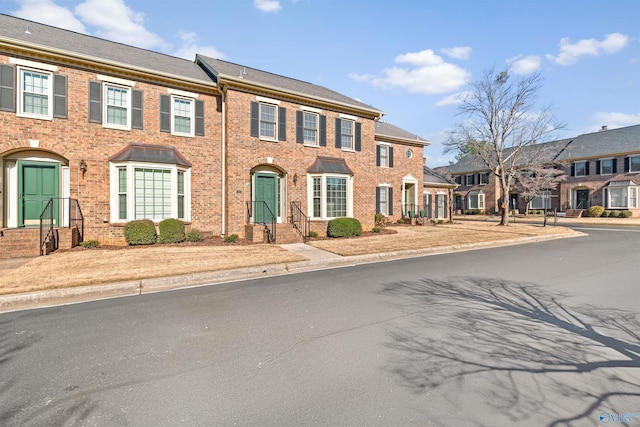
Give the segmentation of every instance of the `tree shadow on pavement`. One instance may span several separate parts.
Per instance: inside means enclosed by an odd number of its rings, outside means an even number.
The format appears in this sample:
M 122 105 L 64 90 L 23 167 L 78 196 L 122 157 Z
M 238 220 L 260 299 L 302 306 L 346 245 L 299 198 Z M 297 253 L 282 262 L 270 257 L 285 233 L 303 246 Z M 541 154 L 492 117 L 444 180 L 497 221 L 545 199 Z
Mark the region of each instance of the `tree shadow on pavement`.
M 589 306 L 572 307 L 562 302 L 568 296 L 550 292 L 535 284 L 477 277 L 454 277 L 442 280 L 425 279 L 417 282 L 397 282 L 386 285 L 381 294 L 391 296 L 410 316 L 390 328 L 388 346 L 394 352 L 388 369 L 401 378 L 402 384 L 416 393 L 428 393 L 443 386 L 480 395 L 483 404 L 514 422 L 521 422 L 536 414 L 545 416 L 544 423 L 550 426 L 578 424 L 596 420 L 602 409 L 640 412 L 640 408 L 615 407 L 640 397 L 640 319 L 639 314 Z

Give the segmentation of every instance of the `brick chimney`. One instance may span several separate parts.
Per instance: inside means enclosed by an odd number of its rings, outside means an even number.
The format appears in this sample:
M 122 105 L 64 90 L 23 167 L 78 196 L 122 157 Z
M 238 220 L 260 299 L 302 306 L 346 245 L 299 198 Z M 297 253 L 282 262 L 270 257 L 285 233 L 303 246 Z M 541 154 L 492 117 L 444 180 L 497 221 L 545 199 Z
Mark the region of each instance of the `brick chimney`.
M 607 125 L 603 125 L 600 130 L 600 131 L 604 131 L 608 130 L 608 126 Z

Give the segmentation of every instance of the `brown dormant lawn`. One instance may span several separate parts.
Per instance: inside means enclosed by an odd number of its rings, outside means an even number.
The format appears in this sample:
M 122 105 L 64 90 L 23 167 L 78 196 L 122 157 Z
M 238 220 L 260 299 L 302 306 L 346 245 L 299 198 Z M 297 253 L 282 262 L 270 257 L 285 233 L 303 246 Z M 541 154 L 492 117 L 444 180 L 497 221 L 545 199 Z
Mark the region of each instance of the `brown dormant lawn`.
M 464 222 L 450 224 L 415 226 L 391 226 L 398 233 L 391 235 L 376 235 L 362 239 L 358 238 L 322 240 L 311 242 L 311 246 L 344 256 L 350 256 L 384 252 L 392 252 L 405 250 L 444 247 L 465 244 L 506 241 L 521 238 L 558 234 L 570 236 L 579 234 L 567 228 L 524 224 L 511 224 L 507 226 L 501 226 L 493 222 Z
M 157 245 L 123 249 L 89 249 L 55 253 L 47 256 L 35 258 L 0 277 L 0 295 L 51 289 L 110 283 L 148 278 L 183 275 L 188 274 L 280 263 L 288 263 L 306 260 L 301 256 L 275 245 L 257 244 L 255 245 L 173 246 Z M 417 226 L 390 226 L 398 233 L 374 235 L 349 239 L 329 239 L 310 242 L 315 247 L 346 256 L 414 249 L 430 248 L 481 242 L 496 242 L 552 234 L 573 235 L 574 231 L 561 227 L 542 227 L 537 225 L 515 224 L 504 227 L 491 223 L 466 222 L 459 224 L 452 224 Z

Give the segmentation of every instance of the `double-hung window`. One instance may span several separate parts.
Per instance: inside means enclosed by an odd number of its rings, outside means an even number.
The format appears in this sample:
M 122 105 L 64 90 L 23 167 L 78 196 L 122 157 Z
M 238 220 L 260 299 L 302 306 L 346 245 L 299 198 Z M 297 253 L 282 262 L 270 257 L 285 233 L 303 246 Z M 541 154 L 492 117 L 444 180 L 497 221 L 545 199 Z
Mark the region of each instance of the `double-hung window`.
M 18 104 L 19 106 L 19 115 L 29 117 L 50 119 L 52 116 L 52 104 L 53 100 L 52 87 L 52 73 L 27 69 L 19 67 L 20 95 Z
M 193 99 L 177 97 L 172 97 L 172 125 L 173 133 L 189 136 L 194 136 L 194 110 Z
M 105 127 L 110 127 L 122 129 L 130 129 L 131 117 L 131 88 L 129 87 L 118 86 L 109 84 L 104 84 L 104 94 L 105 104 L 103 120 Z
M 135 82 L 128 80 L 107 76 L 98 75 L 99 81 L 93 81 L 89 82 L 89 122 L 94 123 L 100 123 L 106 128 L 125 130 L 138 129 L 143 129 L 143 117 L 142 113 L 143 95 L 142 91 L 133 89 Z
M 322 174 L 324 175 L 310 176 L 310 184 L 309 186 L 311 193 L 309 210 L 312 214 L 312 218 L 317 219 L 329 219 L 341 217 L 351 217 L 353 209 L 352 180 L 351 176 L 330 175 Z
M 580 177 L 588 175 L 588 162 L 584 161 L 579 161 L 581 162 L 575 162 L 574 165 L 574 172 L 573 176 Z
M 640 172 L 640 156 L 632 156 L 634 157 L 629 157 L 629 172 Z
M 393 147 L 389 145 L 381 143 L 377 145 L 376 150 L 377 162 L 377 166 L 390 168 L 393 167 Z
M 187 92 L 180 90 L 168 89 L 169 95 L 160 95 L 160 131 L 171 133 L 172 135 L 189 137 L 200 136 L 204 136 L 204 101 L 198 99 L 199 95 L 195 93 Z
M 479 176 L 479 184 L 484 185 L 488 184 L 489 182 L 489 174 L 485 172 L 486 173 L 480 173 Z
M 385 184 L 384 184 L 376 187 L 376 212 L 385 216 L 389 216 L 393 215 L 392 201 L 393 197 L 393 188 Z
M 319 114 L 303 111 L 303 142 L 305 145 L 318 146 L 319 142 L 318 136 Z
M 469 175 L 465 175 L 465 185 L 470 186 L 470 185 L 474 185 L 474 175 L 472 174 L 467 174 Z
M 340 145 L 343 150 L 354 150 L 354 122 L 350 120 L 341 119 L 340 140 Z
M 617 159 L 613 158 L 606 159 L 596 160 L 596 174 L 603 175 L 609 175 L 617 173 Z
M 251 119 L 250 132 L 251 136 L 257 137 L 261 140 L 274 141 L 286 141 L 286 109 L 279 106 L 281 101 L 261 97 L 257 97 L 257 102 L 251 102 Z

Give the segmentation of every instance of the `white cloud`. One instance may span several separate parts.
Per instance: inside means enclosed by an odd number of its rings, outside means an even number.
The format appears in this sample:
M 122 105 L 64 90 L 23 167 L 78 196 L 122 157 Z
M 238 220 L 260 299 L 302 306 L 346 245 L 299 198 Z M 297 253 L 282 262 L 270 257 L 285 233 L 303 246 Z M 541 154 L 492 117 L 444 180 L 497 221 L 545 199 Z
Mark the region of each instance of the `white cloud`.
M 157 48 L 162 50 L 166 50 L 170 47 L 165 43 L 161 37 L 149 31 L 143 26 L 144 14 L 132 11 L 122 0 L 86 0 L 76 6 L 74 11 L 81 19 L 86 24 L 97 28 L 95 34 L 100 37 L 114 41 L 143 48 Z
M 172 55 L 186 59 L 193 60 L 197 53 L 213 58 L 224 59 L 225 55 L 214 47 L 212 46 L 201 46 L 197 44 L 198 38 L 195 32 L 182 32 L 177 35 L 181 41 L 181 45 L 177 50 L 172 53 Z
M 465 99 L 469 92 L 458 92 L 460 93 L 455 93 L 447 96 L 436 102 L 435 106 L 439 106 L 456 105 L 462 103 L 464 99 Z
M 280 10 L 281 8 L 280 2 L 277 0 L 254 0 L 254 6 L 261 11 L 266 12 L 276 12 Z
M 471 51 L 471 47 L 454 47 L 452 48 L 446 48 L 440 49 L 440 53 L 441 52 L 450 57 L 457 59 L 461 59 L 465 60 L 469 58 Z
M 13 12 L 13 15 L 25 19 L 38 22 L 81 33 L 87 33 L 84 26 L 73 14 L 69 9 L 58 5 L 50 0 L 18 0 L 17 3 L 21 6 L 18 10 Z
M 559 46 L 559 52 L 557 56 L 550 54 L 545 55 L 547 59 L 561 65 L 571 65 L 578 61 L 579 57 L 588 55 L 593 56 L 599 56 L 603 54 L 611 54 L 619 51 L 626 47 L 629 42 L 629 38 L 621 33 L 614 33 L 608 35 L 601 41 L 594 39 L 584 39 L 572 44 L 568 38 L 561 39 Z
M 541 58 L 538 56 L 525 56 L 520 55 L 509 59 L 507 62 L 510 66 L 510 70 L 515 74 L 520 75 L 529 74 L 536 71 L 540 69 L 541 63 Z
M 623 127 L 640 124 L 640 112 L 631 114 L 616 112 L 598 112 L 590 117 L 590 121 L 594 123 L 598 129 L 605 125 L 610 129 Z
M 350 78 L 359 81 L 368 82 L 375 86 L 383 88 L 402 88 L 411 93 L 436 94 L 454 91 L 467 84 L 470 78 L 470 73 L 454 64 L 446 62 L 432 50 L 428 49 L 420 52 L 413 52 L 397 56 L 394 61 L 399 64 L 408 64 L 407 67 L 394 66 L 383 70 L 383 76 L 376 76 L 369 74 L 360 74 L 350 73 Z

